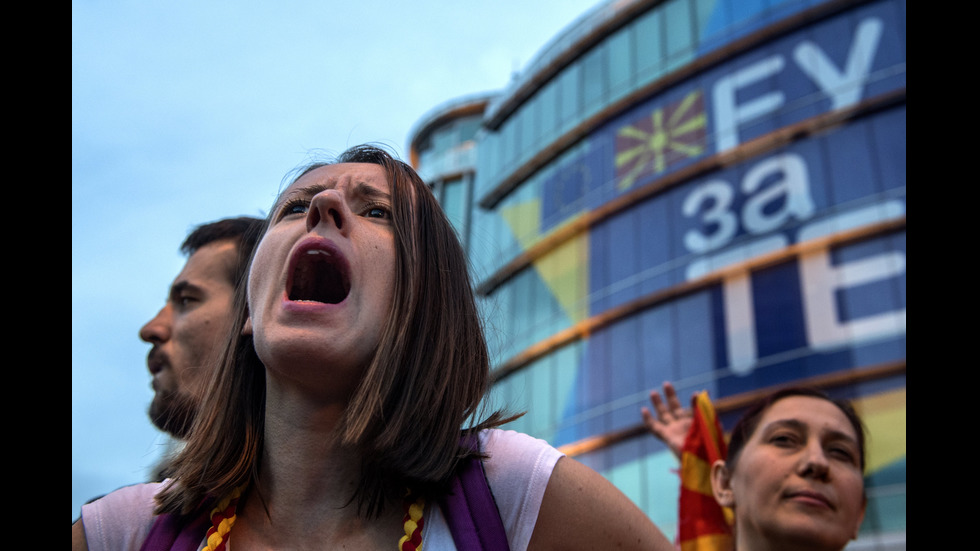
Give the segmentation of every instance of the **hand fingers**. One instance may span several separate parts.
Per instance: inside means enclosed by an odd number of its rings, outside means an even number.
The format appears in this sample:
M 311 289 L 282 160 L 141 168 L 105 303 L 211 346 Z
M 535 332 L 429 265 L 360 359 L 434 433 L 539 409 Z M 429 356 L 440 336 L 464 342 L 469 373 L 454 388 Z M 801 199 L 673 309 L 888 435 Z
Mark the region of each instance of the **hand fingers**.
M 650 401 L 653 405 L 653 409 L 657 410 L 657 415 L 662 415 L 664 411 L 667 411 L 667 409 L 664 405 L 664 400 L 660 397 L 660 393 L 655 390 L 650 390 Z
M 677 412 L 683 409 L 675 389 L 671 383 L 665 381 L 663 387 L 669 410 L 673 412 Z
M 663 434 L 664 424 L 653 415 L 649 408 L 643 407 L 642 406 L 641 411 L 644 423 L 653 434 L 663 440 Z
M 651 427 L 656 422 L 650 410 L 646 407 L 642 407 L 641 412 L 644 423 Z
M 669 411 L 658 391 L 654 390 L 650 392 L 650 399 L 654 407 L 658 417 L 660 421 L 664 421 L 666 416 L 669 415 Z

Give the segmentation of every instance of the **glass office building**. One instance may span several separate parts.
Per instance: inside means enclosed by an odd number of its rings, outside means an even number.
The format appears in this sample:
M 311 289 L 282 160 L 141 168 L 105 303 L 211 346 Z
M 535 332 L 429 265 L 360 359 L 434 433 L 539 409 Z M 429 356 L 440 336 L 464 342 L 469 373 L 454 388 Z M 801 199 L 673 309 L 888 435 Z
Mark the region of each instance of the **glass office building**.
M 493 94 L 485 92 L 451 100 L 440 105 L 421 118 L 410 132 L 411 140 L 409 147 L 411 164 L 417 169 L 421 177 L 430 185 L 465 247 L 469 238 L 472 218 L 474 179 L 477 160 L 476 135 L 482 124 L 483 113 Z
M 445 202 L 466 243 L 494 357 L 496 405 L 528 411 L 512 428 L 544 438 L 611 479 L 671 536 L 676 531 L 677 463 L 663 446 L 642 429 L 639 411 L 651 389 L 669 379 L 686 398 L 694 390 L 708 389 L 728 430 L 746 403 L 775 387 L 792 384 L 814 385 L 855 403 L 869 427 L 868 512 L 856 548 L 904 548 L 906 537 L 906 4 L 904 0 L 852 1 L 818 0 L 621 0 L 599 4 L 552 40 L 505 90 L 478 98 L 479 107 L 460 111 L 451 102 L 426 117 L 412 137 L 413 161 L 439 190 L 452 189 L 462 173 L 466 182 Z M 446 158 L 467 154 L 467 171 L 443 170 Z

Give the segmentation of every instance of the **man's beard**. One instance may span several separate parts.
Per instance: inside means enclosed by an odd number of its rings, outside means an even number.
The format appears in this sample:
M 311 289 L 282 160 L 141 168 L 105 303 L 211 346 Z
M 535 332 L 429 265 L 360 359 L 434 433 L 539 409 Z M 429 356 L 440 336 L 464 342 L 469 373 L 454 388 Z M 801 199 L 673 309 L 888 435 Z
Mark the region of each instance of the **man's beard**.
M 154 425 L 178 439 L 185 439 L 188 435 L 196 413 L 196 405 L 193 399 L 188 395 L 179 393 L 170 393 L 162 394 L 158 393 L 151 403 L 149 410 L 150 419 Z

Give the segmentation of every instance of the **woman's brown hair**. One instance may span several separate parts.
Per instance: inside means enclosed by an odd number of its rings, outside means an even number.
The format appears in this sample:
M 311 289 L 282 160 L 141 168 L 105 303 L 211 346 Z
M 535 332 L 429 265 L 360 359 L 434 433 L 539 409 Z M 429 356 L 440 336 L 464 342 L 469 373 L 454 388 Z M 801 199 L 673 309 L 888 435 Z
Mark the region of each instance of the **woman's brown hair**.
M 380 515 L 386 502 L 400 497 L 407 486 L 424 495 L 443 493 L 459 460 L 475 452 L 461 444 L 461 436 L 502 423 L 499 411 L 486 416 L 479 406 L 489 383 L 489 357 L 471 287 L 465 256 L 451 225 L 429 189 L 412 168 L 380 148 L 359 145 L 341 154 L 335 163 L 373 163 L 384 168 L 391 189 L 396 261 L 393 300 L 376 353 L 352 398 L 338 430 L 343 443 L 362 453 L 362 473 L 352 500 L 364 516 Z M 231 334 L 212 378 L 185 449 L 176 459 L 175 482 L 159 494 L 157 512 L 190 514 L 257 477 L 263 442 L 265 403 L 265 370 L 252 345 L 252 338 L 236 330 Z M 233 327 L 242 328 L 248 316 L 245 285 L 239 286 L 236 296 L 236 319 Z M 297 178 L 328 163 L 320 163 L 307 166 Z

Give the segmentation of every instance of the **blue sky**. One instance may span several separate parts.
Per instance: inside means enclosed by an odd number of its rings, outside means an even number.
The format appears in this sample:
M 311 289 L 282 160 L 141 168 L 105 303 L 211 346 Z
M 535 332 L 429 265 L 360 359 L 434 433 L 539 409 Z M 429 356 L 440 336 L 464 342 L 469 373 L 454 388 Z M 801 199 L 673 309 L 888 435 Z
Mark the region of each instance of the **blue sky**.
M 455 97 L 504 87 L 513 71 L 526 65 L 547 41 L 594 5 L 593 1 L 500 0 L 492 2 L 337 2 L 290 0 L 276 2 L 72 1 L 72 518 L 85 500 L 126 484 L 144 481 L 167 441 L 149 422 L 145 412 L 152 395 L 145 359 L 149 346 L 138 340 L 137 331 L 162 305 L 168 286 L 185 261 L 177 249 L 187 232 L 199 223 L 241 214 L 264 216 L 286 174 L 318 152 L 333 154 L 363 142 L 381 143 L 407 159 L 407 136 L 413 124 L 432 107 Z

